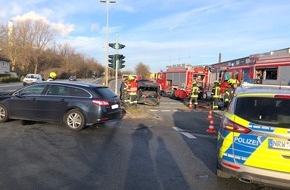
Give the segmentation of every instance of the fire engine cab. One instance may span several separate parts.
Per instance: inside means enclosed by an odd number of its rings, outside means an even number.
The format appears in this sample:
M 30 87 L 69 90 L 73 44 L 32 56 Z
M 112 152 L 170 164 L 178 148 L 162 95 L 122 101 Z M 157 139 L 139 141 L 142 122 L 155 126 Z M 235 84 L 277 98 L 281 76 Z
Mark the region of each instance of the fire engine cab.
M 205 89 L 209 88 L 210 80 L 210 67 L 208 66 L 194 66 L 187 64 L 178 64 L 176 65 L 167 66 L 167 68 L 165 72 L 160 72 L 155 74 L 154 77 L 156 81 L 160 86 L 161 93 L 162 95 L 166 95 L 176 99 L 185 99 L 189 97 L 191 92 L 192 86 L 192 82 L 196 80 L 197 84 L 201 90 L 201 97 Z

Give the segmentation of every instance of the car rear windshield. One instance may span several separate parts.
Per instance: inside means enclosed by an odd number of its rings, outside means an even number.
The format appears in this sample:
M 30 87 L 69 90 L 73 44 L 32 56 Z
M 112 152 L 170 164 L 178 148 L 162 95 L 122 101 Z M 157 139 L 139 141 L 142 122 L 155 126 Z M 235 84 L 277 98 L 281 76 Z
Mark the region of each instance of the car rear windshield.
M 236 115 L 244 119 L 254 123 L 269 126 L 279 127 L 286 128 L 290 128 L 290 99 L 267 98 L 257 97 L 241 97 L 236 100 L 235 115 Z
M 117 95 L 110 89 L 106 87 L 96 87 L 98 88 L 94 88 L 94 91 L 102 98 L 109 100 L 115 98 L 117 98 Z

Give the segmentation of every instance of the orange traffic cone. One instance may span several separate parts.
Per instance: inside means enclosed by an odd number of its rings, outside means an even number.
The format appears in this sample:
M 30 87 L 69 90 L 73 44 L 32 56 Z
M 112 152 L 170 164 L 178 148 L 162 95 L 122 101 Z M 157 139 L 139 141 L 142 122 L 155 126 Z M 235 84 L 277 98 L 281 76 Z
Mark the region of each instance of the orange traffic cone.
M 210 119 L 209 129 L 208 127 L 207 132 L 212 134 L 217 132 L 215 131 L 214 127 L 214 123 L 213 118 L 211 121 Z
M 211 108 L 208 114 L 208 120 L 213 120 L 212 111 L 212 110 Z
M 192 109 L 193 105 L 192 103 L 189 103 L 189 108 Z

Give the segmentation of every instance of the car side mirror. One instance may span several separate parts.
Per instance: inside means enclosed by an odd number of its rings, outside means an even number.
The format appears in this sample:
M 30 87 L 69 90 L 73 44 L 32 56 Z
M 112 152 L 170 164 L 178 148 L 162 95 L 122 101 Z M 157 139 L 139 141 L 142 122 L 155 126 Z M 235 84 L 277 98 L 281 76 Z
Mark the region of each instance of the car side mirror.
M 18 91 L 14 93 L 13 96 L 20 97 L 21 97 L 21 95 L 19 91 Z

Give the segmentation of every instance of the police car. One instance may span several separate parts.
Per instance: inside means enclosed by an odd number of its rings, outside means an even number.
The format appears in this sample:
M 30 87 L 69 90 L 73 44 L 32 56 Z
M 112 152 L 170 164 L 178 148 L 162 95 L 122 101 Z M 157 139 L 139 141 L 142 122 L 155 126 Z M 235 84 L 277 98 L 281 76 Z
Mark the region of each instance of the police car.
M 217 176 L 226 178 L 233 177 L 238 178 L 240 181 L 248 183 L 257 183 L 265 185 L 290 188 L 290 86 L 259 85 L 255 84 L 247 84 L 237 88 L 236 93 L 229 106 L 225 112 L 222 119 L 222 123 L 218 132 L 217 171 Z

